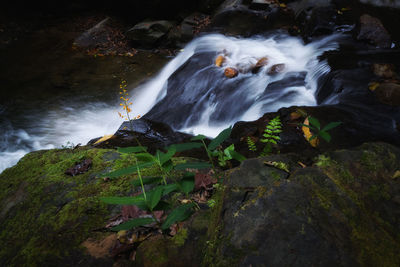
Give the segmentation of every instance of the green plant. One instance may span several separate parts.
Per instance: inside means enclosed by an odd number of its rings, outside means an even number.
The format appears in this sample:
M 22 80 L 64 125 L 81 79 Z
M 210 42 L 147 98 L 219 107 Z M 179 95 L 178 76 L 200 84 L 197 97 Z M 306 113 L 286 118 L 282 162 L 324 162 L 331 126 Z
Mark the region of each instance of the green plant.
M 104 197 L 100 199 L 108 204 L 135 205 L 140 209 L 149 212 L 152 218 L 138 218 L 132 219 L 111 229 L 115 231 L 132 229 L 132 228 L 153 223 L 157 223 L 162 230 L 167 230 L 173 223 L 187 219 L 192 213 L 196 203 L 188 203 L 178 206 L 170 212 L 166 219 L 162 223 L 155 214 L 154 211 L 165 210 L 171 210 L 171 205 L 161 199 L 166 196 L 175 191 L 184 192 L 187 196 L 194 188 L 194 174 L 187 173 L 181 177 L 175 177 L 169 175 L 172 169 L 179 169 L 183 166 L 173 164 L 172 158 L 176 152 L 176 146 L 170 146 L 165 154 L 158 150 L 155 155 L 148 153 L 145 147 L 137 147 L 121 148 L 117 150 L 122 153 L 134 153 L 136 160 L 136 164 L 127 168 L 102 175 L 112 178 L 134 173 L 138 173 L 138 180 L 131 182 L 135 186 L 140 186 L 142 192 L 139 196 L 125 197 Z M 141 169 L 156 165 L 158 167 L 163 177 L 153 177 L 143 178 L 141 174 Z M 148 191 L 145 190 L 145 184 L 158 184 L 163 183 Z M 171 178 L 175 178 L 173 183 L 167 183 L 167 176 Z M 196 166 L 192 164 L 191 168 L 196 167 L 202 168 L 206 166 L 204 164 L 200 166 Z
M 100 199 L 108 204 L 135 205 L 140 209 L 149 212 L 152 218 L 135 218 L 112 228 L 115 231 L 132 229 L 132 228 L 149 224 L 157 223 L 162 230 L 167 230 L 174 223 L 185 220 L 193 213 L 197 203 L 191 202 L 179 205 L 174 208 L 162 223 L 153 212 L 161 210 L 166 211 L 172 208 L 171 204 L 161 199 L 174 192 L 183 192 L 188 198 L 188 194 L 193 191 L 195 183 L 193 173 L 186 173 L 178 176 L 177 172 L 188 169 L 200 169 L 209 168 L 213 166 L 205 162 L 190 162 L 175 164 L 172 160 L 173 156 L 178 152 L 200 147 L 204 145 L 212 164 L 212 156 L 217 156 L 219 160 L 220 164 L 226 164 L 226 161 L 233 158 L 242 159 L 245 157 L 234 151 L 233 143 L 222 152 L 219 145 L 230 136 L 231 128 L 223 130 L 207 147 L 204 142 L 205 136 L 196 136 L 191 140 L 200 140 L 202 143 L 194 142 L 172 145 L 167 148 L 165 153 L 158 149 L 154 155 L 148 152 L 146 147 L 140 146 L 117 149 L 121 153 L 133 153 L 135 157 L 135 165 L 108 173 L 102 175 L 103 177 L 114 178 L 130 174 L 137 173 L 138 179 L 131 183 L 135 186 L 140 186 L 141 190 L 141 194 L 137 196 L 127 197 L 104 197 Z M 141 170 L 155 165 L 162 177 L 142 177 Z M 156 184 L 156 187 L 148 191 L 144 187 L 149 184 Z
M 282 124 L 279 115 L 269 121 L 265 128 L 263 136 L 260 141 L 266 144 L 263 151 L 261 152 L 261 156 L 269 155 L 272 151 L 272 145 L 276 145 L 280 138 L 279 134 L 282 132 L 281 127 L 282 129 Z
M 221 132 L 217 137 L 212 140 L 208 146 L 207 146 L 205 142 L 206 136 L 202 135 L 197 135 L 190 140 L 195 141 L 200 141 L 204 148 L 206 152 L 214 170 L 215 170 L 215 166 L 213 161 L 213 157 L 217 157 L 219 165 L 222 167 L 225 167 L 228 160 L 233 159 L 240 161 L 242 161 L 246 159 L 244 156 L 234 150 L 234 145 L 232 144 L 228 147 L 222 150 L 220 145 L 230 136 L 232 130 L 231 126 Z
M 256 152 L 257 150 L 257 148 L 254 141 L 248 136 L 247 138 L 247 142 L 248 148 L 250 151 Z
M 308 128 L 312 131 L 312 135 L 309 139 L 308 141 L 312 141 L 314 139 L 318 137 L 320 137 L 326 141 L 326 142 L 330 142 L 331 140 L 331 135 L 327 132 L 330 130 L 339 126 L 343 122 L 331 122 L 321 129 L 321 125 L 318 119 L 314 117 L 308 116 L 309 125 L 305 124 L 300 125 Z

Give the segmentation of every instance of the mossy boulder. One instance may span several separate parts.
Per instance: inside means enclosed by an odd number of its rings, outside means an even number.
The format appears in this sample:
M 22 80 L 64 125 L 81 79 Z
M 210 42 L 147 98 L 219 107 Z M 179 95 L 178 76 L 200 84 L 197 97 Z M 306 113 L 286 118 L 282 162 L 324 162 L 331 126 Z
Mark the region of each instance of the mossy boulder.
M 81 244 L 88 238 L 99 239 L 106 237 L 100 230 L 104 228 L 110 215 L 118 211 L 99 201 L 99 196 L 122 195 L 127 195 L 132 188 L 127 177 L 106 182 L 98 176 L 103 172 L 129 164 L 131 159 L 125 155 L 121 155 L 113 150 L 79 148 L 74 150 L 70 149 L 43 150 L 27 154 L 17 165 L 4 171 L 0 176 L 0 205 L 1 209 L 0 218 L 0 241 L 2 245 L 0 249 L 0 266 L 37 266 L 41 265 L 64 266 L 83 266 L 102 265 L 109 266 L 113 261 L 107 255 L 92 257 Z M 88 172 L 73 177 L 65 174 L 65 170 L 84 159 L 92 159 L 92 167 Z
M 218 266 L 280 266 L 400 266 L 400 226 L 400 204 L 399 200 L 400 188 L 400 180 L 395 175 L 400 168 L 400 150 L 396 147 L 382 143 L 369 143 L 355 149 L 334 151 L 317 157 L 313 165 L 305 168 L 294 162 L 287 155 L 279 155 L 280 159 L 289 163 L 290 174 L 285 177 L 280 169 L 273 170 L 283 175 L 271 175 L 273 167 L 263 163 L 279 160 L 276 156 L 245 161 L 238 169 L 234 170 L 226 181 L 226 189 L 220 216 L 220 230 L 214 241 L 218 240 L 218 246 L 209 261 Z
M 246 160 L 237 168 L 224 172 L 224 183 L 217 186 L 213 195 L 214 205 L 211 209 L 204 205 L 189 220 L 178 226 L 179 230 L 174 236 L 154 234 L 132 248 L 127 258 L 120 258 L 112 251 L 118 241 L 118 235 L 103 230 L 109 218 L 121 212 L 118 207 L 105 204 L 99 201 L 99 196 L 129 195 L 133 192 L 130 183 L 134 176 L 105 181 L 99 177 L 101 173 L 131 165 L 133 160 L 131 156 L 118 153 L 114 150 L 86 148 L 40 151 L 28 154 L 15 166 L 4 171 L 0 176 L 0 221 L 1 233 L 0 266 L 112 266 L 116 264 L 120 266 L 311 266 L 400 266 L 400 256 L 400 148 L 384 143 L 367 143 L 357 148 L 338 150 L 321 154 L 305 167 L 301 163 L 302 155 L 295 153 L 274 155 Z M 65 170 L 83 159 L 91 159 L 93 163 L 89 172 L 72 177 L 64 174 Z M 154 174 L 155 170 L 149 169 L 143 173 Z

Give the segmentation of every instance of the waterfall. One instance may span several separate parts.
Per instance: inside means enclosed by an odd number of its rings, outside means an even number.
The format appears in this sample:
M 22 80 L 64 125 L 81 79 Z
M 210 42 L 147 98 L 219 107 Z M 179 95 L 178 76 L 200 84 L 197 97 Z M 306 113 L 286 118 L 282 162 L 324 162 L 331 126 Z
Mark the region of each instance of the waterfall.
M 201 133 L 210 136 L 214 136 L 222 129 L 240 120 L 248 121 L 257 119 L 267 112 L 275 111 L 282 107 L 286 107 L 294 105 L 304 105 L 311 106 L 316 105 L 315 93 L 317 89 L 319 77 L 331 71 L 327 63 L 318 59 L 325 51 L 338 49 L 338 35 L 333 35 L 309 44 L 304 44 L 301 39 L 280 34 L 264 37 L 243 38 L 229 37 L 218 34 L 212 34 L 204 36 L 193 41 L 173 60 L 167 65 L 161 73 L 150 82 L 135 91 L 136 111 L 149 118 L 167 123 L 177 130 L 196 134 Z M 235 68 L 240 72 L 235 78 L 228 78 L 223 75 L 226 68 Z M 253 71 L 258 61 L 264 58 L 268 63 Z M 218 56 L 222 57 L 224 62 L 221 67 L 216 66 L 214 62 Z M 281 66 L 281 71 L 272 72 L 273 66 Z
M 318 59 L 324 52 L 338 47 L 338 35 L 333 35 L 305 45 L 300 38 L 279 34 L 249 38 L 228 37 L 220 34 L 209 34 L 192 41 L 151 80 L 131 91 L 133 103 L 133 116 L 140 115 L 170 124 L 174 129 L 196 134 L 201 133 L 212 137 L 228 126 L 240 120 L 255 120 L 267 112 L 275 111 L 282 107 L 297 105 L 316 105 L 314 94 L 317 89 L 319 78 L 330 71 L 328 64 Z M 10 121 L 1 124 L 3 131 L 0 141 L 0 172 L 13 165 L 24 155 L 30 151 L 58 147 L 67 144 L 85 144 L 92 138 L 115 132 L 123 121 L 117 115 L 118 107 L 113 99 L 112 104 L 101 103 L 75 102 L 71 101 L 62 106 L 32 114 L 25 126 L 15 127 Z M 229 67 L 239 70 L 239 74 L 233 78 L 226 78 L 223 71 Z M 261 58 L 267 58 L 268 64 L 261 66 L 256 73 L 253 68 Z M 224 62 L 220 68 L 215 65 L 215 61 L 218 56 L 224 56 Z M 280 70 L 271 75 L 271 67 L 277 64 L 282 64 Z

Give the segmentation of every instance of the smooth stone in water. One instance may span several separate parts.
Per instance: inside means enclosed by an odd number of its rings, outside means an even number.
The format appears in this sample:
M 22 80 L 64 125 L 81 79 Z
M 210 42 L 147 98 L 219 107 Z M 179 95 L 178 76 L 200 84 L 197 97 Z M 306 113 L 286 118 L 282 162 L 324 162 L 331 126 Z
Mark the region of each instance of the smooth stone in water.
M 238 74 L 238 70 L 234 68 L 230 67 L 226 68 L 224 71 L 224 75 L 228 78 L 233 78 L 237 76 Z

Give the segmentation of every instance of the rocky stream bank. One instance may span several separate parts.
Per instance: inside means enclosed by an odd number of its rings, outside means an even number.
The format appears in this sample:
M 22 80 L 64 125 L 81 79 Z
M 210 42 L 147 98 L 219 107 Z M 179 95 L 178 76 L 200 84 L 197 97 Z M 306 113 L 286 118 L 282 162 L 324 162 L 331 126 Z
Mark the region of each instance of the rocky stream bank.
M 233 144 L 236 151 L 248 158 L 242 162 L 232 159 L 223 167 L 195 172 L 193 190 L 189 194 L 177 193 L 162 198 L 173 205 L 195 203 L 194 213 L 190 218 L 161 231 L 161 227 L 153 223 L 129 230 L 112 231 L 112 227 L 132 219 L 154 217 L 164 221 L 168 212 L 157 214 L 141 211 L 133 205 L 108 205 L 100 197 L 132 197 L 140 193 L 137 174 L 123 174 L 118 177 L 106 176 L 109 172 L 134 166 L 141 157 L 119 151 L 115 148 L 137 145 L 137 140 L 153 154 L 174 144 L 191 142 L 192 135 L 175 130 L 182 124 L 181 116 L 199 100 L 181 96 L 183 100 L 175 105 L 170 104 L 183 73 L 193 78 L 200 61 L 195 56 L 175 71 L 168 82 L 167 97 L 141 119 L 123 123 L 112 136 L 94 138 L 87 144 L 58 149 L 34 151 L 26 155 L 14 166 L 0 173 L 0 266 L 318 266 L 400 266 L 400 234 L 400 51 L 399 9 L 380 6 L 386 1 L 373 1 L 378 7 L 362 1 L 267 1 L 226 0 L 186 4 L 182 1 L 151 1 L 129 5 L 133 13 L 114 7 L 109 10 L 100 4 L 91 12 L 87 5 L 73 1 L 69 4 L 62 2 L 69 10 L 58 20 L 53 19 L 58 7 L 45 5 L 53 15 L 46 18 L 46 11 L 39 5 L 34 14 L 42 14 L 38 25 L 6 15 L 0 24 L 1 77 L 8 90 L 1 92 L 0 115 L 10 118 L 44 103 L 52 109 L 63 98 L 106 99 L 118 94 L 120 79 L 126 79 L 135 87 L 148 79 L 193 38 L 210 33 L 222 33 L 229 36 L 249 37 L 256 35 L 266 36 L 277 31 L 311 42 L 332 34 L 343 34 L 339 49 L 325 52 L 320 58 L 329 64 L 331 71 L 319 81 L 316 97 L 317 106 L 290 106 L 267 113 L 255 121 L 235 122 L 230 136 L 221 145 L 222 150 Z M 326 142 L 320 138 L 318 146 L 307 142 L 302 124 L 308 116 L 316 117 L 322 126 L 338 120 L 340 125 L 330 130 L 331 142 Z M 268 156 L 259 156 L 265 144 L 261 141 L 266 127 L 278 115 L 282 126 L 278 141 Z M 185 151 L 177 151 L 171 162 L 175 165 L 192 161 L 203 162 L 210 159 L 202 147 Z M 288 84 L 304 84 L 305 77 L 288 74 L 285 78 L 268 85 L 266 90 L 275 91 Z M 153 166 L 142 169 L 142 177 L 160 176 L 160 169 Z M 217 55 L 211 55 L 208 64 L 223 68 L 228 66 L 217 62 Z M 221 79 L 234 79 L 246 74 L 238 69 L 232 77 L 221 75 Z M 256 64 L 250 72 L 264 71 L 266 75 L 275 75 Z M 253 141 L 257 151 L 249 150 L 248 139 Z M 181 174 L 180 170 L 173 170 L 170 179 Z M 24 44 L 28 39 L 33 45 L 25 50 Z

